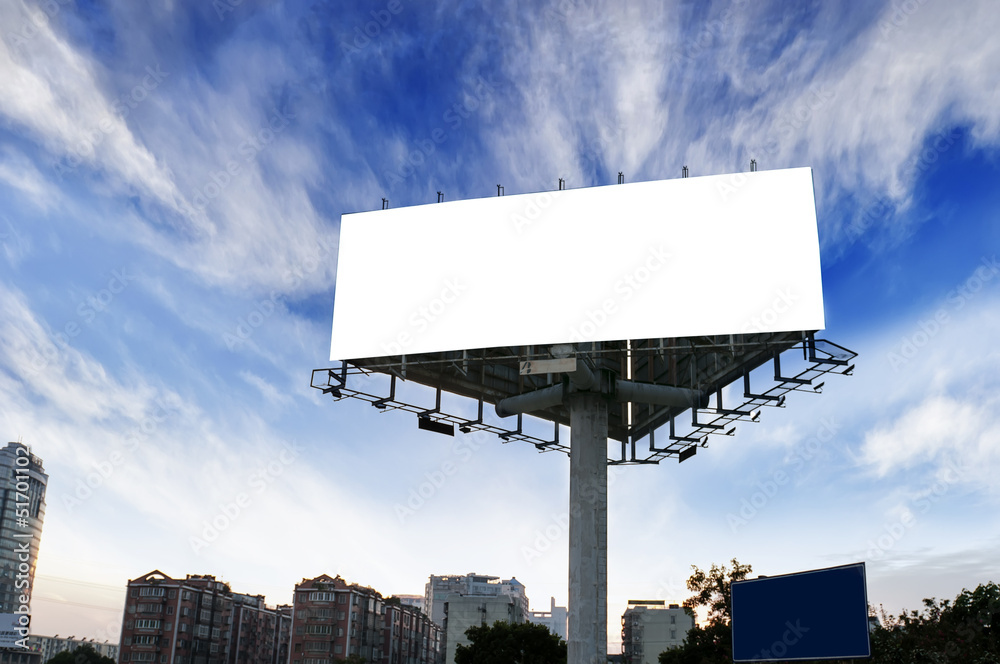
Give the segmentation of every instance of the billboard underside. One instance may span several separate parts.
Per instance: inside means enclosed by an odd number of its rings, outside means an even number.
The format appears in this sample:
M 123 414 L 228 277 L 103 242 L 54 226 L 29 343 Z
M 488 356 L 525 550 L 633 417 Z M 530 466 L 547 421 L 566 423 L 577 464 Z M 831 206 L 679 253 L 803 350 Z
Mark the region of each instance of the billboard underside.
M 330 359 L 370 358 L 483 348 L 730 334 L 750 334 L 823 329 L 824 323 L 817 228 L 811 168 L 794 169 L 639 183 L 461 201 L 343 215 L 342 219 Z

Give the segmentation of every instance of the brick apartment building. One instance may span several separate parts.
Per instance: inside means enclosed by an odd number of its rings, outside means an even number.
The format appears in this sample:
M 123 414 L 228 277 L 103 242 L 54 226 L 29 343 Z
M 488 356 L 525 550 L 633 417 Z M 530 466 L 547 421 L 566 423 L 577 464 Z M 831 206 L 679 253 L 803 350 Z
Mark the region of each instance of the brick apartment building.
M 218 581 L 212 575 L 187 575 L 185 579 L 174 579 L 157 570 L 129 581 L 120 644 L 119 662 L 123 664 L 283 664 L 287 661 L 288 639 L 290 632 L 290 607 L 272 609 L 264 606 L 263 597 L 234 594 L 228 584 Z
M 273 608 L 267 607 L 262 595 L 253 596 L 233 593 L 233 627 L 229 631 L 228 648 L 228 664 L 286 664 L 287 660 L 291 630 L 292 606 L 284 605 Z
M 436 624 L 421 610 L 416 606 L 404 604 L 398 597 L 390 597 L 385 602 L 383 651 L 383 664 L 437 664 L 440 660 L 442 640 L 442 629 Z
M 305 579 L 295 587 L 293 612 L 290 664 L 330 664 L 353 655 L 361 656 L 372 664 L 437 664 L 440 660 L 440 629 L 418 608 L 404 605 L 396 598 L 385 599 L 372 588 L 348 583 L 339 576 L 322 575 L 313 579 Z

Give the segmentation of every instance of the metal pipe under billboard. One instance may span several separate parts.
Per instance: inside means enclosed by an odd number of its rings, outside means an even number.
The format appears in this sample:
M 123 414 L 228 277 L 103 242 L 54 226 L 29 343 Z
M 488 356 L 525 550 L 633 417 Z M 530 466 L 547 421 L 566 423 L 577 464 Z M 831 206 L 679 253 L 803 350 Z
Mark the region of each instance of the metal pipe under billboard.
M 736 582 L 731 584 L 733 658 L 735 662 L 752 662 L 863 658 L 870 657 L 870 648 L 865 563 L 854 564 Z
M 814 330 L 825 328 L 812 169 L 790 169 L 645 182 L 467 200 L 342 215 L 330 353 L 332 361 L 497 347 Z

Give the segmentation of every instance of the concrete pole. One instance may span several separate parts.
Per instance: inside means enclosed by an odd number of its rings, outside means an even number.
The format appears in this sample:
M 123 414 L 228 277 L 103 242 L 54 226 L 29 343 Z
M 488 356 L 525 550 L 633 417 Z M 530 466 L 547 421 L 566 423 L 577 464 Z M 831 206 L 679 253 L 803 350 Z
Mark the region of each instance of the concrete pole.
M 579 392 L 569 395 L 571 428 L 570 457 L 569 587 L 568 664 L 607 664 L 607 455 L 608 413 L 606 400 L 596 393 Z

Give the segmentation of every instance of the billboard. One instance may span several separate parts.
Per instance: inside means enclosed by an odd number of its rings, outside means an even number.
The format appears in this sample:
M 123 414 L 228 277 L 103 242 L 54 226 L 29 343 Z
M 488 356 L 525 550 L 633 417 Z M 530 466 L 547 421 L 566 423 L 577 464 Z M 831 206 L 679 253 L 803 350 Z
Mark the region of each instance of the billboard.
M 865 566 L 864 562 L 792 574 L 735 582 L 731 585 L 733 658 L 737 662 L 862 658 L 870 656 L 868 612 Z
M 30 621 L 30 617 L 25 614 L 4 613 L 0 615 L 0 648 L 15 649 L 26 649 L 27 647 L 25 640 L 28 634 L 28 625 Z
M 813 330 L 824 328 L 819 247 L 811 168 L 790 169 L 637 183 L 466 200 L 342 215 L 331 343 L 331 360 L 396 356 L 480 348 Z

